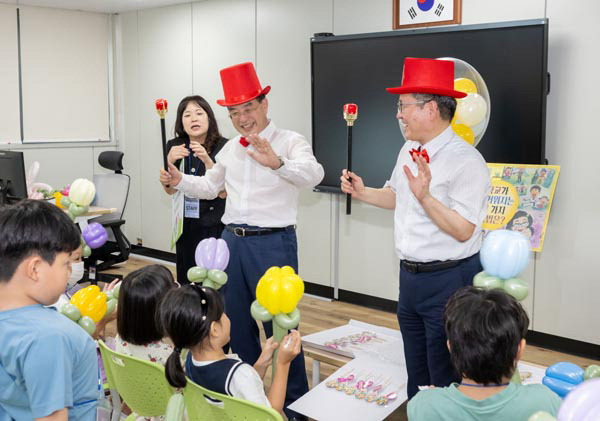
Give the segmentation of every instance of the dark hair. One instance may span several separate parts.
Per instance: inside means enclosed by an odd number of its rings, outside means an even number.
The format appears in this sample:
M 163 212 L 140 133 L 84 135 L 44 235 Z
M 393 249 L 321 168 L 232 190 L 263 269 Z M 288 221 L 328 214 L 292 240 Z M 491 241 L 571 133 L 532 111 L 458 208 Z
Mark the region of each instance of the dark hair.
M 118 303 L 117 322 L 117 330 L 119 335 L 123 340 L 136 345 L 145 345 L 163 338 L 163 334 L 157 327 L 155 321 L 155 315 L 161 300 L 167 290 L 176 287 L 172 273 L 164 266 L 155 264 L 138 269 L 128 274 L 124 279 L 120 288 Z
M 454 116 L 457 106 L 457 102 L 455 98 L 446 96 L 432 94 L 422 93 L 416 93 L 412 95 L 418 101 L 432 101 L 436 103 L 440 114 L 441 119 L 447 121 L 451 121 Z M 424 105 L 422 103 L 421 107 Z
M 184 111 L 190 102 L 194 103 L 203 108 L 207 115 L 209 124 L 204 147 L 208 153 L 211 153 L 217 144 L 221 137 L 216 119 L 213 111 L 208 102 L 203 97 L 196 95 L 192 96 L 188 96 L 182 99 L 178 106 L 177 110 L 175 126 L 174 132 L 176 137 L 183 139 L 189 139 L 189 135 L 185 132 L 182 120 Z
M 194 347 L 202 343 L 209 335 L 212 322 L 219 321 L 224 313 L 224 304 L 220 293 L 212 288 L 202 287 L 196 284 L 190 284 L 183 287 L 168 291 L 164 298 L 156 315 L 158 324 L 166 336 L 170 338 L 174 345 L 175 349 L 168 359 L 165 366 L 165 375 L 170 385 L 177 388 L 185 387 L 186 383 L 185 373 L 181 364 L 180 355 L 181 349 Z
M 503 378 L 510 378 L 514 373 L 519 344 L 526 335 L 529 323 L 529 319 L 525 311 L 516 299 L 500 289 L 486 290 L 468 286 L 457 291 L 449 300 L 446 306 L 444 317 L 446 334 L 449 340 L 451 360 L 456 371 L 461 375 L 481 384 L 500 384 Z
M 56 254 L 63 252 L 70 253 L 78 248 L 81 244 L 81 234 L 76 226 L 66 213 L 61 210 L 56 206 L 45 201 L 25 199 L 11 206 L 0 207 L 0 282 L 9 282 L 14 275 L 19 265 L 27 258 L 33 255 L 37 255 L 50 265 L 54 264 Z
M 531 215 L 527 212 L 522 210 L 520 210 L 516 212 L 512 218 L 508 223 L 506 228 L 510 230 L 512 230 L 514 220 L 518 218 L 525 217 L 527 217 L 528 221 L 528 225 L 531 226 L 533 223 L 533 219 Z
M 537 185 L 533 185 L 532 187 L 531 185 L 530 191 L 533 191 L 534 189 L 538 190 L 539 193 L 541 191 L 541 187 Z

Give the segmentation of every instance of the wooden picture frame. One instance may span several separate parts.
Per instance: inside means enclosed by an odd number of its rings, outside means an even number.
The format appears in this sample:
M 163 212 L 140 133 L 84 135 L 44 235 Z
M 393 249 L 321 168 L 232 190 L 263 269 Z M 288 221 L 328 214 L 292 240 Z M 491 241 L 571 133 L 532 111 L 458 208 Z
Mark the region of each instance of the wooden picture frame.
M 393 0 L 393 29 L 401 29 L 445 25 L 460 24 L 462 15 L 462 0 Z

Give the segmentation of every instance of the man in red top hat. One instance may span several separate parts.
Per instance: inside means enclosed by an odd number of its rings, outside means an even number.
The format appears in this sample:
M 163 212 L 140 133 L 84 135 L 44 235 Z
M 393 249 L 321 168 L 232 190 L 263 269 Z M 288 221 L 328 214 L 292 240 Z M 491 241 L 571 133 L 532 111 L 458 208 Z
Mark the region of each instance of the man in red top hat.
M 228 243 L 230 258 L 227 269 L 228 281 L 224 289 L 227 314 L 231 321 L 231 347 L 244 361 L 253 364 L 261 353 L 258 328 L 250 313 L 250 307 L 255 298 L 255 290 L 259 279 L 269 267 L 290 265 L 298 272 L 297 242 L 295 233 L 299 188 L 314 188 L 324 177 L 323 167 L 315 160 L 311 146 L 301 134 L 278 128 L 268 117 L 268 101 L 266 97 L 271 87 L 262 88 L 252 63 L 242 63 L 220 71 L 225 98 L 216 102 L 220 105 L 227 107 L 232 123 L 240 135 L 228 142 L 216 156 L 216 164 L 202 177 L 183 175 L 172 165 L 168 173 L 161 171 L 161 182 L 184 192 L 186 196 L 212 200 L 222 189 L 227 191 L 226 206 L 222 221 L 226 226 L 221 237 Z M 309 391 L 302 352 L 290 365 L 285 407 Z M 304 419 L 298 414 L 285 408 L 286 415 L 291 418 Z M 268 338 L 272 335 L 271 322 L 263 324 Z
M 408 397 L 414 396 L 421 385 L 448 386 L 451 382 L 460 380 L 460 376 L 454 372 L 446 345 L 443 318 L 444 308 L 449 297 L 461 287 L 472 284 L 473 276 L 482 270 L 478 255 L 482 240 L 481 226 L 487 210 L 487 195 L 490 185 L 489 174 L 485 161 L 478 151 L 454 133 L 451 124 L 456 108 L 456 98 L 466 97 L 465 93 L 454 90 L 454 65 L 453 61 L 412 58 L 405 58 L 402 86 L 386 89 L 390 93 L 399 94 L 397 118 L 406 140 L 399 154 L 391 177 L 382 188 L 367 188 L 357 174 L 343 170 L 341 178 L 341 190 L 358 199 L 382 208 L 394 209 L 395 248 L 400 260 L 400 288 L 398 308 L 398 318 L 403 338 L 408 377 Z

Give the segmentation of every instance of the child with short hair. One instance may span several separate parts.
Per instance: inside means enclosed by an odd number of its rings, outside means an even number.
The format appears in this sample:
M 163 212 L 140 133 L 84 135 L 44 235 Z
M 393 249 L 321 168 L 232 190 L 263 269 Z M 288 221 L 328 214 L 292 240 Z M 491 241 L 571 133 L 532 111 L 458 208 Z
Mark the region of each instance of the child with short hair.
M 222 347 L 230 341 L 230 322 L 224 311 L 223 299 L 218 291 L 192 284 L 168 292 L 161 303 L 157 316 L 162 327 L 174 343 L 175 350 L 168 360 L 165 369 L 167 379 L 173 387 L 180 388 L 186 385 L 186 373 L 196 383 L 212 391 L 272 407 L 282 413 L 286 393 L 288 373 L 291 361 L 300 353 L 301 341 L 299 333 L 295 330 L 284 338 L 281 345 L 273 342 L 272 338 L 268 339 L 262 353 L 253 367 L 239 360 L 236 355 L 226 355 Z M 269 365 L 274 351 L 279 346 L 277 369 L 267 398 L 262 380 Z M 179 356 L 183 348 L 189 349 L 184 372 Z
M 556 415 L 561 402 L 560 398 L 544 385 L 538 384 L 523 385 L 510 382 L 525 348 L 525 337 L 530 321 L 523 307 L 510 295 L 499 289 L 485 290 L 469 286 L 457 291 L 447 303 L 444 317 L 452 363 L 458 373 L 462 375 L 462 383 L 443 388 L 434 388 L 420 391 L 408 404 L 408 417 L 410 421 L 431 420 L 526 420 L 534 413 L 541 410 Z
M 53 420 L 95 420 L 98 394 L 98 368 L 95 343 L 81 327 L 52 308 L 43 307 L 54 303 L 65 290 L 71 271 L 72 254 L 80 245 L 80 232 L 65 213 L 55 206 L 44 201 L 24 200 L 14 205 L 0 208 L 0 420 L 30 420 L 34 419 Z
M 163 341 L 163 335 L 156 325 L 155 318 L 157 309 L 162 298 L 168 290 L 177 286 L 171 273 L 165 266 L 154 264 L 136 270 L 128 274 L 122 282 L 120 289 L 117 310 L 117 335 L 115 342 L 115 351 L 128 355 L 164 365 L 173 351 L 173 346 Z

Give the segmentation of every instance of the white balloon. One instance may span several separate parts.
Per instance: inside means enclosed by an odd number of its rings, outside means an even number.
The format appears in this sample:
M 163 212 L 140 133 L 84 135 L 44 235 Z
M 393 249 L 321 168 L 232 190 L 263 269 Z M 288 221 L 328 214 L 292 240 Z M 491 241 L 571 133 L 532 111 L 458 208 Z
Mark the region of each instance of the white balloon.
M 69 191 L 69 197 L 70 201 L 80 206 L 89 206 L 93 200 L 95 196 L 95 185 L 89 180 L 83 178 L 79 178 L 72 182 Z
M 458 100 L 456 112 L 457 114 L 457 120 L 470 127 L 474 126 L 482 122 L 486 116 L 487 110 L 487 104 L 484 98 L 480 95 L 476 93 L 468 94 L 467 97 Z

